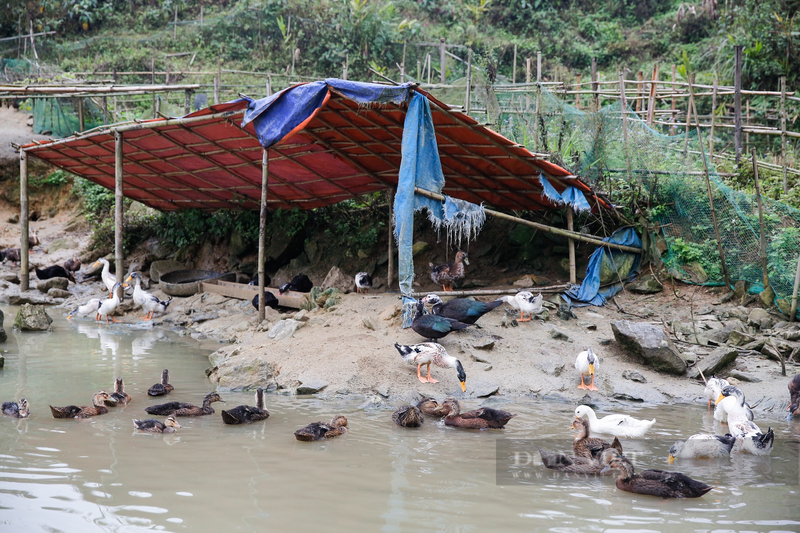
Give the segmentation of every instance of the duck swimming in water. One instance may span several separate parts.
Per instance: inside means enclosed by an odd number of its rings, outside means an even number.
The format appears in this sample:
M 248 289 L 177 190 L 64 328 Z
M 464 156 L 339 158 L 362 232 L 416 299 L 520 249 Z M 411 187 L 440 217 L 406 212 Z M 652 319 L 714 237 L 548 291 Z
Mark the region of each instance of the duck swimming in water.
M 321 422 L 312 423 L 294 432 L 295 437 L 299 441 L 303 441 L 307 442 L 333 438 L 342 435 L 348 431 L 348 423 L 346 417 L 342 416 L 335 416 L 328 425 Z
M 16 418 L 26 418 L 30 416 L 29 405 L 26 399 L 22 398 L 17 402 L 3 402 L 0 408 L 2 414 Z
M 503 429 L 506 424 L 516 415 L 506 411 L 487 408 L 481 408 L 461 413 L 460 409 L 460 405 L 457 399 L 453 397 L 447 397 L 443 403 L 441 409 L 447 413 L 444 419 L 444 425 L 469 429 Z
M 221 414 L 223 422 L 230 425 L 247 424 L 267 419 L 271 415 L 265 407 L 264 389 L 260 387 L 256 389 L 255 400 L 256 406 L 241 405 L 229 410 L 222 410 Z
M 155 384 L 148 389 L 148 395 L 153 397 L 165 395 L 169 394 L 174 388 L 169 382 L 169 370 L 167 369 L 162 370 L 161 383 Z
M 580 405 L 575 410 L 575 414 L 576 418 L 582 418 L 587 420 L 592 433 L 599 433 L 621 437 L 637 438 L 642 436 L 655 424 L 656 418 L 650 421 L 637 419 L 627 415 L 611 415 L 598 419 L 593 409 L 585 405 Z
M 71 405 L 63 407 L 58 407 L 50 406 L 51 412 L 54 418 L 74 418 L 83 419 L 108 413 L 108 409 L 105 405 L 107 401 L 113 401 L 110 395 L 104 391 L 99 391 L 92 397 L 92 406 L 79 406 Z
M 172 414 L 179 416 L 200 416 L 213 414 L 215 412 L 210 403 L 220 401 L 224 402 L 217 392 L 209 392 L 203 399 L 202 407 L 187 403 L 177 402 L 170 402 L 163 404 L 155 405 L 145 408 L 145 411 L 150 414 L 166 416 Z
M 404 405 L 397 408 L 392 415 L 392 419 L 398 426 L 405 427 L 420 427 L 424 421 L 424 415 L 418 406 L 412 405 Z
M 589 436 L 589 424 L 584 418 L 575 418 L 571 427 L 577 431 L 573 443 L 573 454 L 577 457 L 599 460 L 602 452 L 612 447 L 621 453 L 623 452 L 621 444 L 616 436 L 611 444 L 603 439 Z
M 787 411 L 791 414 L 788 416 L 795 416 L 800 414 L 800 374 L 796 374 L 789 383 L 788 387 L 790 394 L 790 404 L 787 408 Z
M 719 436 L 715 435 L 696 434 L 687 438 L 685 441 L 681 440 L 676 441 L 670 448 L 668 459 L 670 463 L 676 458 L 709 458 L 722 457 L 730 454 L 736 440 L 732 435 Z
M 638 494 L 656 496 L 664 498 L 695 498 L 700 497 L 711 491 L 713 487 L 689 477 L 681 473 L 658 470 L 645 470 L 636 475 L 632 463 L 624 456 L 612 449 L 604 453 L 604 460 L 608 462 L 603 471 L 614 469 L 621 473 L 616 481 L 617 489 Z
M 106 405 L 113 406 L 118 405 L 122 405 L 124 406 L 131 402 L 131 398 L 123 389 L 123 378 L 115 378 L 114 391 L 110 396 L 112 401 L 111 403 L 106 402 Z
M 164 423 L 154 419 L 139 420 L 135 419 L 133 420 L 134 428 L 140 431 L 152 433 L 174 433 L 181 427 L 174 415 L 170 415 L 165 419 Z

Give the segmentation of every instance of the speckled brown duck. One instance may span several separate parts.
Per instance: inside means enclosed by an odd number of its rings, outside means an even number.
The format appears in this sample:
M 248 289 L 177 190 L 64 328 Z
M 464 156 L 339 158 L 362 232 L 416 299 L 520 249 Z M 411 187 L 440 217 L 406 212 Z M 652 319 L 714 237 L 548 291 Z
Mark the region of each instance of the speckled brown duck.
M 229 410 L 222 410 L 221 414 L 223 422 L 230 425 L 247 424 L 267 419 L 271 415 L 265 407 L 264 389 L 260 387 L 256 389 L 255 400 L 256 406 L 241 405 Z
M 416 405 L 424 415 L 427 415 L 435 417 L 440 418 L 444 417 L 447 413 L 442 411 L 441 407 L 438 403 L 434 398 L 428 397 L 429 398 L 424 398 L 417 403 Z
M 213 414 L 215 412 L 211 405 L 212 402 L 223 401 L 217 392 L 210 392 L 204 397 L 202 406 L 197 406 L 192 404 L 179 402 L 171 402 L 156 405 L 145 408 L 146 412 L 153 415 L 157 415 L 166 416 L 171 415 L 180 416 L 200 416 Z
M 346 417 L 340 415 L 333 418 L 329 424 L 318 422 L 312 423 L 294 432 L 294 434 L 297 440 L 302 441 L 314 441 L 333 438 L 341 435 L 347 432 L 348 428 L 348 423 Z
M 397 408 L 392 415 L 392 419 L 398 426 L 405 427 L 420 427 L 424 421 L 424 415 L 418 406 L 412 405 L 404 405 Z
M 608 461 L 603 471 L 614 469 L 621 473 L 616 481 L 617 489 L 638 494 L 656 496 L 664 498 L 695 498 L 700 497 L 711 491 L 713 487 L 689 477 L 681 473 L 658 470 L 645 470 L 636 475 L 632 464 L 624 455 L 620 455 L 616 450 L 609 450 L 603 453 L 604 461 Z
M 3 416 L 4 415 L 10 416 L 14 418 L 27 418 L 30 414 L 28 402 L 24 397 L 17 402 L 3 402 L 1 408 Z
M 135 419 L 133 420 L 134 428 L 140 431 L 152 433 L 174 433 L 181 427 L 174 415 L 169 415 L 163 423 L 157 420 L 153 419 L 139 420 Z
M 51 412 L 54 418 L 79 418 L 77 419 L 87 418 L 108 413 L 108 409 L 105 404 L 108 401 L 113 401 L 108 393 L 104 391 L 99 391 L 92 397 L 92 406 L 78 406 L 72 405 L 61 407 L 50 406 Z
M 468 256 L 466 252 L 459 250 L 456 254 L 454 261 L 436 265 L 429 263 L 432 281 L 437 284 L 442 286 L 444 291 L 453 291 L 453 281 L 465 278 L 464 264 L 469 265 Z
M 159 396 L 166 395 L 173 391 L 174 387 L 169 383 L 169 370 L 165 368 L 162 372 L 161 382 L 153 385 L 148 390 L 148 395 L 154 397 Z
M 611 444 L 603 439 L 589 436 L 589 431 L 588 422 L 581 418 L 575 418 L 571 428 L 577 431 L 573 442 L 573 454 L 577 457 L 599 460 L 603 451 L 609 448 L 614 448 L 621 454 L 623 453 L 622 446 L 617 436 Z
M 106 402 L 106 406 L 124 406 L 131 402 L 131 397 L 124 390 L 124 384 L 122 378 L 116 378 L 114 385 L 114 392 L 110 394 L 111 400 Z
M 461 413 L 460 410 L 460 405 L 457 399 L 453 397 L 447 397 L 442 404 L 442 410 L 447 412 L 444 419 L 445 425 L 469 429 L 503 429 L 510 419 L 517 415 L 501 410 L 497 410 L 489 408 L 481 408 Z

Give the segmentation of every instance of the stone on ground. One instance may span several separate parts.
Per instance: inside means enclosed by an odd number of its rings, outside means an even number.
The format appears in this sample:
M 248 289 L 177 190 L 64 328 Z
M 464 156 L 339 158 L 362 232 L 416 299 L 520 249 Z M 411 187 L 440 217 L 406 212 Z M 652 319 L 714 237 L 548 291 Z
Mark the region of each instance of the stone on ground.
M 611 326 L 617 341 L 626 351 L 641 358 L 644 364 L 651 366 L 659 372 L 680 375 L 685 374 L 687 367 L 685 361 L 681 358 L 677 349 L 664 332 L 662 328 L 651 324 L 634 322 L 625 320 L 616 320 L 611 322 Z
M 67 278 L 57 277 L 38 281 L 36 286 L 39 291 L 46 294 L 51 288 L 56 288 L 62 290 L 66 290 L 68 287 L 69 281 Z
M 45 331 L 49 330 L 52 319 L 46 312 L 44 307 L 39 305 L 23 304 L 19 309 L 18 313 L 15 320 L 14 325 L 22 331 Z
M 352 292 L 355 288 L 354 277 L 347 275 L 336 266 L 332 266 L 322 284 L 322 289 L 335 288 L 344 293 Z
M 54 298 L 60 298 L 64 299 L 72 297 L 72 293 L 67 290 L 63 290 L 58 288 L 52 288 L 47 291 L 47 296 Z
M 329 385 L 328 383 L 322 380 L 311 379 L 303 382 L 301 378 L 301 383 L 296 390 L 296 394 L 301 395 L 315 394 L 319 392 Z
M 627 285 L 627 289 L 634 293 L 647 294 L 657 293 L 663 291 L 663 286 L 651 273 L 646 275 L 642 276 Z

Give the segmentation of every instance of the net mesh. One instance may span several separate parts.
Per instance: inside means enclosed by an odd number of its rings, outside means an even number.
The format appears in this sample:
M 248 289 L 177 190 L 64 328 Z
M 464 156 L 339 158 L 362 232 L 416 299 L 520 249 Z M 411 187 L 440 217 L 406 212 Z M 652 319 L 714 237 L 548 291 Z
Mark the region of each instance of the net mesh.
M 751 283 L 750 292 L 763 291 L 763 269 L 761 260 L 759 215 L 756 195 L 732 189 L 723 182 L 706 149 L 705 157 L 710 183 L 706 184 L 702 150 L 694 129 L 687 131 L 685 125 L 669 122 L 669 113 L 651 127 L 632 109 L 618 101 L 595 112 L 582 110 L 565 103 L 566 94 L 537 87 L 495 91 L 479 86 L 472 94 L 473 115 L 485 112 L 487 121 L 512 140 L 551 154 L 551 159 L 569 168 L 596 189 L 605 192 L 616 203 L 624 202 L 644 211 L 649 207 L 668 246 L 664 261 L 675 277 L 694 283 L 720 285 L 725 283 L 718 251 L 708 191 L 710 186 L 726 265 L 732 283 L 740 279 Z M 800 246 L 800 211 L 762 195 L 769 283 L 777 295 L 778 307 L 788 312 Z

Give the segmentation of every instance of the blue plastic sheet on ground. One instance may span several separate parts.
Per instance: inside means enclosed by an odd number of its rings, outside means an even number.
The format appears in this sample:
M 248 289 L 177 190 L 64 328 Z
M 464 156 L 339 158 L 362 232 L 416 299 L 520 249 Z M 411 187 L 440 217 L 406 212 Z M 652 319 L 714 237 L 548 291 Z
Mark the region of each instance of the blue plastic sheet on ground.
M 603 306 L 608 299 L 622 290 L 623 283 L 636 276 L 641 259 L 641 254 L 634 254 L 618 250 L 614 250 L 601 246 L 596 249 L 591 256 L 587 267 L 586 276 L 580 286 L 574 285 L 561 296 L 565 301 L 576 307 L 589 305 Z M 635 247 L 642 247 L 641 240 L 632 227 L 619 229 L 603 241 Z M 610 274 L 611 280 L 618 280 L 611 285 L 600 289 L 603 270 Z
M 402 157 L 394 206 L 394 231 L 398 246 L 398 270 L 399 282 L 403 299 L 403 327 L 410 326 L 415 310 L 415 301 L 411 296 L 414 276 L 412 248 L 413 242 L 413 216 L 415 211 L 425 208 L 441 215 L 442 211 L 441 202 L 414 194 L 414 188 L 416 187 L 440 194 L 445 182 L 441 165 L 429 103 L 426 97 L 415 92 L 410 101 L 404 124 L 402 142 Z
M 279 142 L 294 129 L 308 119 L 322 105 L 329 88 L 362 105 L 394 103 L 399 104 L 408 100 L 411 92 L 409 83 L 394 86 L 357 82 L 331 78 L 324 80 L 290 87 L 268 97 L 257 100 L 250 99 L 242 123 L 242 128 L 252 121 L 259 140 L 263 147 L 269 147 Z
M 562 193 L 558 192 L 544 175 L 540 173 L 539 180 L 543 188 L 544 195 L 550 200 L 557 205 L 566 204 L 570 206 L 577 212 L 590 210 L 591 208 L 582 191 L 572 186 L 567 186 Z

